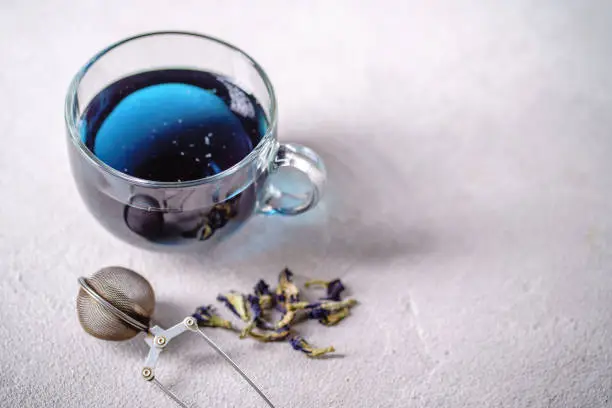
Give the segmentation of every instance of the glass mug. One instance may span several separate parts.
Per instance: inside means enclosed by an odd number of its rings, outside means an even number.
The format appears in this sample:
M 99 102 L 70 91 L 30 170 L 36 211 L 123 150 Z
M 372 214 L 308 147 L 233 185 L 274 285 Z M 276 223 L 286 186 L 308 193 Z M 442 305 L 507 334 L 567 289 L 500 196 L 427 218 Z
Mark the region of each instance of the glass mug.
M 307 211 L 316 205 L 321 195 L 326 175 L 323 163 L 317 154 L 309 148 L 295 144 L 280 144 L 277 140 L 277 107 L 273 88 L 263 69 L 243 51 L 223 41 L 203 35 L 185 32 L 157 32 L 135 36 L 112 45 L 94 56 L 76 75 L 70 85 L 65 104 L 65 116 L 68 138 L 68 149 L 72 172 L 80 194 L 89 210 L 106 229 L 127 242 L 152 249 L 202 247 L 224 238 L 237 229 L 252 215 L 257 213 L 294 215 Z M 169 69 L 185 69 L 220 74 L 256 98 L 266 117 L 267 129 L 259 141 L 247 155 L 234 165 L 216 174 L 203 178 L 185 181 L 157 181 L 140 178 L 118 170 L 105 163 L 88 148 L 83 139 L 82 121 L 83 113 L 93 99 L 109 85 L 121 79 L 136 74 Z

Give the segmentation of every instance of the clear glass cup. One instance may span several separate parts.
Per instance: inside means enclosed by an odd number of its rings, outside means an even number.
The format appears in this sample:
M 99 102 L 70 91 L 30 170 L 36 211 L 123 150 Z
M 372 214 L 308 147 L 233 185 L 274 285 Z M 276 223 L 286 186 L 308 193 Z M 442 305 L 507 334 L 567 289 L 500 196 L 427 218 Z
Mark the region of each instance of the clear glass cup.
M 73 175 L 80 193 L 89 210 L 101 224 L 114 234 L 132 244 L 155 249 L 164 248 L 201 248 L 227 236 L 238 229 L 250 216 L 257 213 L 295 215 L 315 207 L 321 195 L 326 176 L 324 165 L 318 155 L 309 148 L 295 144 L 282 144 L 277 141 L 277 106 L 273 88 L 264 70 L 245 52 L 221 40 L 199 34 L 184 32 L 155 32 L 132 37 L 112 45 L 95 55 L 75 76 L 70 85 L 65 104 L 65 119 L 67 128 L 69 157 Z M 268 122 L 268 130 L 251 152 L 235 165 L 213 176 L 196 180 L 177 182 L 164 182 L 141 179 L 119 171 L 102 162 L 82 141 L 79 127 L 83 112 L 94 97 L 106 87 L 120 79 L 137 73 L 176 68 L 213 72 L 224 76 L 255 97 L 263 108 Z

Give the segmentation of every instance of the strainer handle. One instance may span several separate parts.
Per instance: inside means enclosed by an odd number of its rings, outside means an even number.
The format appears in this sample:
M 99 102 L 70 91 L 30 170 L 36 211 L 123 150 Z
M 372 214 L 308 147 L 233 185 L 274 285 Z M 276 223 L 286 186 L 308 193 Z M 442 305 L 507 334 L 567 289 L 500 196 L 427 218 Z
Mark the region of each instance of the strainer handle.
M 233 367 L 235 371 L 239 373 L 243 378 L 253 389 L 265 402 L 270 408 L 275 408 L 273 404 L 269 399 L 263 392 L 247 375 L 225 352 L 221 349 L 200 329 L 196 325 L 197 331 L 214 350 L 219 354 Z
M 197 326 L 197 322 L 194 317 L 189 316 L 180 323 L 167 330 L 163 330 L 158 326 L 152 327 L 149 331 L 150 335 L 145 340 L 150 347 L 150 349 L 141 373 L 144 379 L 154 383 L 170 398 L 183 408 L 189 408 L 182 400 L 156 379 L 154 370 L 159 356 L 170 340 L 188 330 L 197 333 L 220 355 L 231 365 L 266 403 L 271 408 L 275 408 L 271 401 L 263 392 L 229 356 Z

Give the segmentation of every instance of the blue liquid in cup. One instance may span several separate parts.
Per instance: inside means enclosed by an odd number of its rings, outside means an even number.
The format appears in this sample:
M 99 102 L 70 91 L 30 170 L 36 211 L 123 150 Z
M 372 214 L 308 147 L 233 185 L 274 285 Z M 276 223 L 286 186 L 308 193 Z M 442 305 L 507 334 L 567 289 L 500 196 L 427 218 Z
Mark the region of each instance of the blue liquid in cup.
M 242 160 L 259 142 L 267 130 L 267 123 L 265 113 L 255 98 L 224 77 L 207 72 L 188 70 L 159 70 L 133 75 L 111 84 L 94 97 L 81 117 L 80 130 L 82 141 L 100 160 L 117 170 L 139 178 L 156 181 L 184 181 L 205 178 L 226 170 Z
M 92 153 L 109 166 L 128 175 L 152 181 L 178 182 L 201 179 L 217 174 L 237 164 L 255 148 L 267 131 L 268 123 L 264 110 L 255 98 L 225 77 L 209 72 L 181 69 L 170 69 L 139 73 L 122 79 L 108 86 L 93 98 L 82 114 L 79 126 L 81 140 Z M 256 204 L 258 190 L 265 179 L 265 174 L 237 195 L 212 207 L 180 212 L 162 210 L 163 206 L 152 197 L 137 195 L 128 203 L 118 201 L 104 192 L 82 156 L 71 150 L 71 158 L 78 187 L 89 209 L 106 228 L 128 242 L 147 247 L 183 245 L 225 235 L 240 226 L 252 214 Z

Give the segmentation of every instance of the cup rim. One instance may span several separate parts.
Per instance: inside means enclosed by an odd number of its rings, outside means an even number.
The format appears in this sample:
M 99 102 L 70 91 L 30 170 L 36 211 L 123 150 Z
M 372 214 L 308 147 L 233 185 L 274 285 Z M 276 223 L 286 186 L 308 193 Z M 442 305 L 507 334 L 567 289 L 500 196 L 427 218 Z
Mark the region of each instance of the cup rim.
M 88 162 L 108 174 L 126 181 L 132 184 L 150 188 L 187 188 L 216 182 L 237 172 L 259 157 L 275 139 L 275 132 L 277 121 L 277 104 L 275 92 L 268 76 L 262 67 L 246 52 L 234 45 L 215 37 L 190 31 L 153 31 L 127 37 L 108 46 L 97 53 L 77 72 L 71 81 L 66 95 L 64 112 L 65 120 L 71 142 L 75 144 L 80 153 L 85 156 Z M 78 122 L 77 103 L 76 94 L 81 81 L 90 68 L 94 64 L 102 57 L 114 49 L 126 43 L 142 38 L 166 35 L 190 36 L 215 42 L 240 54 L 249 61 L 263 80 L 270 98 L 269 126 L 266 132 L 254 149 L 241 160 L 231 167 L 211 176 L 193 180 L 174 182 L 149 180 L 129 175 L 117 170 L 100 160 L 83 142 L 78 131 Z

